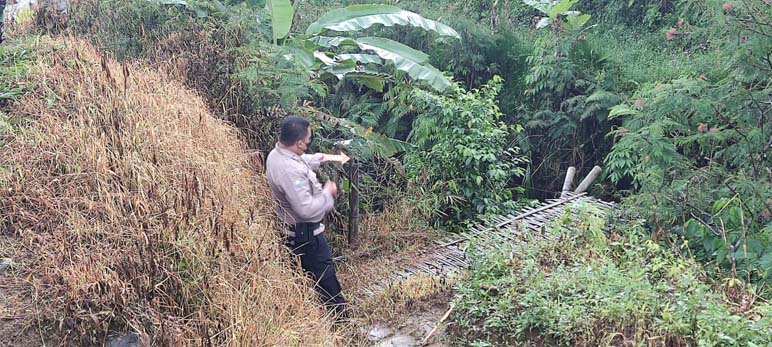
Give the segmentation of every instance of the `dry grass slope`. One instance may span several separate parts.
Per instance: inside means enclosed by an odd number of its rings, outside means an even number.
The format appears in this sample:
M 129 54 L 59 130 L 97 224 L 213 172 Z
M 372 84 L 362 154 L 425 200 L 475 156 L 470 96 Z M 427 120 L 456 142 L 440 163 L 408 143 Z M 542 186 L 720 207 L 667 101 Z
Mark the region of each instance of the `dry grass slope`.
M 31 75 L 36 89 L 11 106 L 12 116 L 29 120 L 0 151 L 0 166 L 9 170 L 0 174 L 0 223 L 5 247 L 13 249 L 18 268 L 3 275 L 23 297 L 34 298 L 32 308 L 12 307 L 25 301 L 7 302 L 5 309 L 21 315 L 21 319 L 54 327 L 63 344 L 102 344 L 109 328 L 137 331 L 146 345 L 329 346 L 340 344 L 301 276 L 286 264 L 287 257 L 274 235 L 269 198 L 259 164 L 249 157 L 235 130 L 212 117 L 201 98 L 167 75 L 141 65 L 120 65 L 105 57 L 84 41 L 70 39 L 46 44 L 63 47 L 44 56 Z

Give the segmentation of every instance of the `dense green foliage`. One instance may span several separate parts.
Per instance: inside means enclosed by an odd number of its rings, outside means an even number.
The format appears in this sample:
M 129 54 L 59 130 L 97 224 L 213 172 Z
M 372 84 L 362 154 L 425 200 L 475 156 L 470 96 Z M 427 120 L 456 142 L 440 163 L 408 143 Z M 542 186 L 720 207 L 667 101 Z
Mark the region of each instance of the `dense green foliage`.
M 307 27 L 305 39 L 295 42 L 293 56 L 309 68 L 314 70 L 321 78 L 327 75 L 341 79 L 354 79 L 364 86 L 382 93 L 384 82 L 393 80 L 392 72 L 403 73 L 414 80 L 423 82 L 440 93 L 450 85 L 450 80 L 428 62 L 428 55 L 392 39 L 376 36 L 353 36 L 335 35 L 339 32 L 351 34 L 365 31 L 374 26 L 403 26 L 413 30 L 420 29 L 446 37 L 460 38 L 457 32 L 448 26 L 394 6 L 384 5 L 352 5 L 329 11 Z M 390 67 L 384 69 L 387 62 Z
M 525 101 L 523 118 L 529 131 L 528 149 L 535 164 L 530 173 L 531 185 L 554 191 L 562 181 L 561 176 L 568 166 L 575 166 L 581 171 L 599 162 L 611 143 L 603 138 L 611 128 L 611 122 L 607 119 L 608 109 L 619 101 L 617 77 L 608 71 L 615 65 L 587 39 L 585 24 L 589 18 L 588 14 L 566 16 L 566 22 L 562 23 L 556 11 L 569 11 L 576 2 L 565 2 L 569 8 L 549 11 L 560 6 L 544 7 L 543 11 L 554 12 L 549 19 L 552 24 L 545 24 L 544 33 L 535 38 L 534 50 L 526 60 L 530 67 L 524 78 L 526 87 L 522 93 L 528 97 Z
M 507 125 L 500 121 L 502 115 L 494 99 L 501 89 L 501 78 L 495 77 L 480 89 L 468 92 L 457 85 L 449 96 L 439 96 L 423 91 L 416 91 L 414 95 L 417 103 L 417 112 L 422 116 L 416 119 L 410 140 L 417 148 L 406 155 L 406 164 L 410 178 L 429 183 L 431 191 L 437 192 L 437 209 L 454 221 L 462 221 L 474 218 L 476 214 L 509 212 L 515 205 L 515 189 L 511 188 L 512 179 L 523 177 L 523 168 L 519 166 L 527 161 L 519 153 L 519 149 L 511 146 L 510 142 L 516 132 L 522 131 L 522 127 Z
M 206 96 L 212 108 L 241 129 L 254 148 L 267 152 L 275 141 L 276 123 L 285 113 L 302 113 L 319 125 L 314 149 L 329 151 L 341 149 L 358 158 L 361 180 L 358 187 L 351 187 L 342 168 L 329 169 L 324 175 L 360 192 L 364 214 L 385 210 L 386 205 L 402 200 L 432 212 L 420 214 L 435 226 L 458 226 L 487 215 L 508 212 L 526 197 L 551 198 L 559 191 L 566 167 L 577 166 L 580 176 L 595 165 L 604 165 L 604 177 L 592 187 L 592 194 L 619 201 L 625 216 L 646 221 L 607 240 L 600 217 L 591 212 L 579 225 L 583 234 L 573 237 L 566 224 L 556 224 L 546 238 L 530 238 L 529 245 L 479 260 L 469 281 L 460 285 L 456 323 L 474 333 L 464 342 L 478 344 L 617 345 L 632 341 L 636 345 L 770 345 L 769 281 L 772 276 L 772 38 L 772 3 L 766 0 L 570 0 L 558 1 L 536 0 L 313 0 L 295 1 L 291 11 L 285 1 L 273 1 L 282 11 L 265 9 L 266 1 L 166 0 L 82 0 L 70 13 L 69 32 L 89 36 L 121 59 L 139 59 L 184 66 L 188 83 Z M 10 54 L 0 45 L 0 103 L 20 92 L 12 77 L 23 70 L 24 52 Z M 346 204 L 342 202 L 332 224 L 337 230 L 346 225 Z M 383 2 L 391 6 L 357 7 L 357 14 L 335 9 L 354 4 Z M 420 13 L 422 19 L 404 26 L 412 16 L 401 9 Z M 0 135 L 6 126 L 0 114 Z
M 25 86 L 22 82 L 29 70 L 29 64 L 32 58 L 32 52 L 26 48 L 27 43 L 21 42 L 9 42 L 0 47 L 0 106 L 22 94 L 25 90 Z
M 729 269 L 736 269 L 735 260 L 744 263 L 738 270 L 751 272 L 742 275 L 765 278 L 772 276 L 771 231 L 772 186 L 769 168 L 772 161 L 765 154 L 772 129 L 764 119 L 763 107 L 755 101 L 769 98 L 770 92 L 768 81 L 756 91 L 739 81 L 717 84 L 697 78 L 677 80 L 644 89 L 637 96 L 638 107 L 622 105 L 614 109 L 615 114 L 626 114 L 627 121 L 615 133 L 620 137 L 607 159 L 612 181 L 631 176 L 636 192 L 629 200 L 647 211 L 637 211 L 649 217 L 656 228 L 673 229 L 680 235 L 687 236 L 695 247 L 699 259 L 713 261 Z M 689 226 L 684 231 L 679 227 L 685 223 Z
M 559 190 L 566 167 L 576 165 L 581 175 L 594 165 L 605 166 L 605 178 L 593 187 L 593 194 L 624 200 L 630 214 L 645 219 L 653 238 L 734 277 L 765 286 L 771 272 L 772 188 L 770 184 L 770 105 L 772 5 L 764 1 L 740 0 L 725 3 L 717 0 L 506 1 L 400 0 L 399 7 L 422 15 L 413 25 L 400 25 L 413 15 L 392 6 L 356 7 L 354 12 L 330 11 L 347 5 L 380 1 L 300 1 L 278 13 L 265 8 L 266 1 L 110 1 L 82 0 L 71 14 L 70 31 L 91 36 L 118 56 L 187 64 L 188 82 L 207 95 L 212 107 L 245 131 L 253 147 L 266 151 L 273 145 L 276 121 L 288 111 L 313 116 L 321 127 L 319 149 L 333 150 L 337 140 L 354 140 L 343 149 L 359 156 L 364 176 L 359 190 L 368 192 L 368 209 L 378 210 L 395 197 L 394 187 L 423 187 L 424 205 L 433 207 L 438 225 L 454 224 L 487 213 L 504 212 L 524 196 L 550 197 Z M 456 82 L 445 91 L 405 69 L 417 62 L 448 72 Z M 346 182 L 342 172 L 329 172 L 329 176 Z M 281 36 L 272 25 L 281 16 Z M 438 22 L 452 25 L 423 31 Z M 418 60 L 395 59 L 394 52 Z M 462 40 L 448 33 L 455 28 Z
M 741 1 L 724 17 L 725 23 L 713 21 L 712 25 L 724 27 L 725 33 L 716 45 L 720 51 L 712 56 L 718 60 L 706 71 L 669 80 L 645 84 L 631 95 L 628 102 L 614 107 L 610 115 L 623 120 L 623 124 L 613 132 L 616 142 L 606 161 L 612 182 L 632 179 L 630 206 L 639 207 L 633 211 L 649 219 L 654 230 L 673 231 L 664 237 L 688 239 L 693 255 L 701 260 L 721 267 L 746 280 L 767 282 L 772 274 L 772 174 L 772 158 L 769 153 L 772 136 L 771 102 L 772 96 L 772 64 L 769 60 L 769 50 L 772 46 L 772 17 L 761 18 L 762 22 L 757 22 L 756 13 L 770 12 L 770 6 L 761 2 Z
M 772 346 L 772 306 L 763 303 L 743 315 L 734 312 L 748 308 L 731 306 L 706 283 L 700 266 L 694 262 L 677 256 L 648 239 L 640 226 L 626 226 L 608 240 L 604 234 L 605 216 L 592 206 L 576 204 L 548 228 L 545 235 L 526 237 L 527 242 L 493 254 L 478 254 L 468 280 L 459 281 L 455 305 L 455 328 L 462 343 L 474 346 L 519 346 L 524 345 L 581 346 L 629 345 L 636 346 L 666 345 L 671 346 Z
M 571 28 L 558 20 L 539 30 L 532 16 L 550 14 L 532 7 L 540 1 L 438 1 L 425 15 L 449 17 L 464 38 L 463 42 L 442 47 L 425 38 L 400 31 L 388 32 L 432 53 L 434 66 L 450 71 L 469 88 L 481 87 L 494 73 L 506 77 L 498 99 L 505 123 L 525 125 L 525 134 L 517 142 L 531 161 L 522 183 L 535 196 L 544 196 L 559 189 L 565 169 L 572 164 L 584 172 L 594 165 L 604 165 L 607 181 L 595 186 L 596 193 L 625 198 L 631 214 L 645 218 L 656 240 L 685 247 L 682 252 L 748 281 L 763 284 L 770 274 L 769 232 L 772 215 L 769 145 L 772 128 L 769 85 L 772 75 L 769 52 L 772 47 L 771 5 L 762 1 L 579 1 L 573 8 L 592 16 L 584 26 Z M 419 5 L 409 1 L 401 3 L 408 8 Z

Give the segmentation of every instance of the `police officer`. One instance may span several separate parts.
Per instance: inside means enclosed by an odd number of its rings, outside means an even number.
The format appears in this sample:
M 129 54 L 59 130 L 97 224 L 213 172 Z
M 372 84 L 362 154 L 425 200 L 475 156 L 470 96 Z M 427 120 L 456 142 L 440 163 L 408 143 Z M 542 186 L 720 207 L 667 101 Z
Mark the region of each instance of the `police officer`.
M 286 245 L 300 258 L 302 268 L 316 283 L 316 290 L 322 302 L 337 313 L 347 314 L 345 307 L 345 302 L 336 274 L 329 247 L 324 235 L 325 226 L 321 222 L 325 214 L 332 209 L 337 190 L 336 182 L 328 181 L 322 187 L 314 171 L 318 169 L 321 163 L 332 160 L 335 156 L 321 153 L 313 154 L 305 154 L 311 142 L 312 133 L 308 120 L 298 116 L 289 116 L 282 121 L 278 143 L 268 156 L 266 164 L 266 174 L 280 221 L 286 226 Z

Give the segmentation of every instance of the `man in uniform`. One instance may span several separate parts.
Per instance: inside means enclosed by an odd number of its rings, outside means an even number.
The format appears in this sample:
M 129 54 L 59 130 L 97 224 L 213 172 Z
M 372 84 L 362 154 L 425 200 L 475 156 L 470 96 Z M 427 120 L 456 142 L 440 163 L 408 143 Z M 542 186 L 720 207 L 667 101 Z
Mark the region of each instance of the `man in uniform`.
M 332 209 L 337 190 L 336 182 L 328 181 L 322 186 L 317 179 L 315 172 L 324 161 L 346 161 L 348 157 L 320 153 L 314 154 L 305 154 L 311 142 L 312 133 L 308 120 L 298 116 L 289 116 L 282 121 L 280 132 L 279 141 L 267 157 L 266 174 L 280 221 L 285 225 L 286 237 L 285 244 L 300 258 L 302 268 L 316 283 L 315 288 L 322 302 L 337 313 L 345 313 L 345 302 L 336 274 L 329 247 L 324 235 L 325 226 L 321 222 L 325 214 Z

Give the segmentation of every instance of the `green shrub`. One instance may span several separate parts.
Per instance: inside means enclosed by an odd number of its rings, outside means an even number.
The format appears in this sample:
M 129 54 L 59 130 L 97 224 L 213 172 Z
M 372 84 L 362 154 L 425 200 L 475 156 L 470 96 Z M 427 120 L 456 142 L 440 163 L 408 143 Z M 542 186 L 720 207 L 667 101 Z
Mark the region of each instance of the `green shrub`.
M 642 236 L 642 228 L 634 225 L 607 239 L 604 233 L 604 216 L 593 207 L 575 204 L 565 215 L 547 229 L 545 237 L 533 236 L 527 238 L 527 242 L 494 254 L 473 254 L 475 261 L 468 280 L 459 281 L 455 300 L 454 319 L 460 342 L 464 344 L 521 346 L 528 343 L 555 346 L 600 346 L 615 345 L 772 346 L 772 305 L 762 303 L 742 314 L 733 313 L 720 295 L 701 279 L 705 278 L 699 265 L 678 256 Z
M 32 51 L 29 49 L 30 43 L 26 42 L 10 41 L 6 40 L 3 45 L 0 45 L 0 106 L 4 106 L 7 102 L 16 98 L 25 91 L 26 87 L 23 82 L 29 70 L 29 66 L 32 61 Z
M 716 27 L 710 51 L 698 55 L 681 69 L 671 69 L 683 73 L 681 77 L 644 83 L 626 102 L 613 108 L 609 116 L 623 120 L 623 124 L 611 133 L 615 138 L 615 143 L 606 160 L 610 180 L 623 186 L 631 182 L 627 203 L 632 214 L 647 218 L 656 237 L 683 247 L 710 267 L 717 266 L 732 276 L 766 286 L 772 276 L 772 254 L 768 250 L 772 244 L 772 173 L 768 169 L 772 164 L 772 158 L 768 155 L 772 130 L 766 105 L 772 100 L 772 68 L 767 57 L 772 41 L 772 26 L 769 18 L 759 20 L 755 14 L 769 10 L 769 5 L 751 1 L 734 1 L 732 9 L 716 11 L 706 22 L 722 23 Z
M 422 116 L 416 119 L 410 140 L 417 148 L 408 152 L 405 159 L 408 176 L 414 180 L 431 184 L 427 189 L 438 195 L 437 209 L 447 216 L 447 221 L 462 221 L 473 218 L 480 214 L 505 212 L 513 208 L 519 189 L 513 187 L 513 180 L 523 176 L 524 171 L 522 167 L 526 159 L 519 155 L 519 149 L 511 145 L 514 135 L 523 129 L 519 126 L 511 126 L 500 122 L 502 114 L 496 103 L 496 95 L 500 92 L 502 80 L 496 76 L 479 90 L 467 91 L 455 84 L 450 95 L 441 96 L 417 90 L 414 95 L 417 112 Z
M 584 0 L 579 3 L 579 9 L 585 12 L 591 13 L 606 23 L 623 25 L 627 27 L 632 27 L 649 30 L 658 29 L 664 26 L 673 25 L 679 19 L 694 23 L 704 23 L 710 21 L 711 10 L 721 6 L 725 1 L 711 0 L 679 0 L 673 1 L 651 0 Z
M 759 107 L 772 94 L 772 84 L 757 78 L 746 82 L 734 71 L 729 79 L 716 82 L 687 78 L 644 87 L 630 104 L 615 106 L 612 115 L 626 118 L 624 124 L 613 132 L 617 139 L 613 149 L 606 159 L 612 182 L 630 178 L 636 193 L 628 198 L 633 212 L 650 220 L 655 230 L 673 230 L 676 235 L 684 235 L 681 226 L 687 223 L 692 245 L 704 251 L 697 252 L 698 258 L 705 261 L 714 261 L 728 270 L 734 270 L 735 261 L 727 262 L 722 249 L 734 254 L 729 260 L 742 256 L 767 260 L 753 263 L 764 267 L 751 269 L 741 277 L 767 279 L 772 268 L 764 252 L 747 252 L 747 242 L 765 244 L 772 221 L 772 186 L 769 169 L 772 159 L 766 154 L 772 127 L 765 120 L 764 109 Z M 723 208 L 714 208 L 715 203 L 725 207 L 730 200 L 734 202 L 731 209 L 734 219 L 743 219 L 735 223 L 727 224 L 729 217 L 721 217 Z

